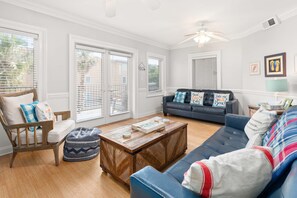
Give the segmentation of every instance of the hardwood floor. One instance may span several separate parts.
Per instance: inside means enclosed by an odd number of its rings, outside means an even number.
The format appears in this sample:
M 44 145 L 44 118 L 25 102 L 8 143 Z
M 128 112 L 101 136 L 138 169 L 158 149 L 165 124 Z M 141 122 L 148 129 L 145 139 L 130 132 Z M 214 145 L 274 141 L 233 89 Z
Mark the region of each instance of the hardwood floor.
M 0 197 L 63 197 L 109 197 L 107 198 L 116 197 L 129 197 L 129 190 L 111 177 L 110 175 L 104 174 L 99 166 L 99 157 L 89 161 L 81 162 L 66 162 L 62 161 L 63 151 L 62 145 L 60 148 L 60 155 L 61 163 L 57 168 L 54 164 L 54 156 L 53 151 L 48 150 L 44 151 L 21 153 L 18 154 L 15 160 L 13 168 L 9 168 L 9 161 L 10 155 L 0 157 Z M 189 152 L 198 146 L 214 133 L 221 125 L 206 122 L 171 116 L 165 117 L 177 121 L 188 123 L 188 148 L 187 153 Z M 104 132 L 114 128 L 133 123 L 153 116 L 140 119 L 131 119 L 99 127 Z M 162 116 L 160 113 L 158 116 Z

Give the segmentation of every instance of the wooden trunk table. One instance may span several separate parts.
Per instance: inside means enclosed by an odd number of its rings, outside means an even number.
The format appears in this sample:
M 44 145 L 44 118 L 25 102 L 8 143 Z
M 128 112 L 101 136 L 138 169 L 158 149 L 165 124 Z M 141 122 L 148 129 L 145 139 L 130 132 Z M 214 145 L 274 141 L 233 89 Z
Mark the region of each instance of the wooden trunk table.
M 108 173 L 118 180 L 129 186 L 130 181 L 129 179 L 130 175 L 143 168 L 148 165 L 152 166 L 158 170 L 162 170 L 169 164 L 179 157 L 184 154 L 187 148 L 187 124 L 183 123 L 170 121 L 170 122 L 166 124 L 165 129 L 159 132 L 153 132 L 146 134 L 142 132 L 132 130 L 131 126 L 126 126 L 104 133 L 100 134 L 100 165 L 103 171 Z M 131 138 L 125 139 L 121 135 L 127 131 L 131 131 Z

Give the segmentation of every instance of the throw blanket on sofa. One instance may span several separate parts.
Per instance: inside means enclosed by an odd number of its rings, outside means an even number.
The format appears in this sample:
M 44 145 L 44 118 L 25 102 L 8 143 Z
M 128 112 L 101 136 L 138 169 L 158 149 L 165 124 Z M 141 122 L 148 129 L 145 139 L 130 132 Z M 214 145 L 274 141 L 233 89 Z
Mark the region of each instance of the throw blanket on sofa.
M 284 113 L 278 121 L 264 136 L 263 142 L 263 146 L 267 146 L 271 147 L 273 152 L 274 168 L 271 182 L 269 183 L 271 184 L 281 177 L 281 176 L 286 170 L 286 169 L 290 167 L 293 161 L 297 159 L 297 106 L 291 108 Z

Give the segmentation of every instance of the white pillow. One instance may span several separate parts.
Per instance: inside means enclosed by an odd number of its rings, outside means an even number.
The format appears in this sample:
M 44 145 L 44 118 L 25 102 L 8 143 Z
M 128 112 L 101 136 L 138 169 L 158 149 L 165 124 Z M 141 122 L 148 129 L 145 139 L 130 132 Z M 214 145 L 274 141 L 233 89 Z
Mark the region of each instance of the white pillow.
M 226 104 L 229 100 L 230 94 L 224 94 L 218 93 L 214 93 L 214 98 L 213 105 L 211 106 L 215 107 L 219 107 L 224 108 L 226 107 Z
M 203 106 L 204 96 L 204 92 L 191 92 L 191 99 L 190 104 L 196 105 Z
M 38 121 L 56 120 L 54 113 L 51 108 L 47 102 L 41 102 L 37 104 L 35 108 L 35 111 Z
M 28 104 L 33 102 L 33 93 L 23 95 L 14 97 L 3 97 L 3 112 L 8 123 L 8 125 L 10 125 L 26 123 L 20 107 L 20 104 Z
M 255 114 L 254 114 L 246 125 L 244 129 L 245 132 L 248 138 L 251 139 L 254 135 L 258 134 L 262 135 L 268 130 L 271 125 L 272 122 L 277 118 L 277 114 L 276 111 L 269 111 L 262 107 L 259 107 L 261 108 L 257 110 Z
M 255 135 L 249 139 L 248 143 L 247 143 L 245 148 L 252 148 L 254 146 L 261 146 L 262 144 L 262 135 L 258 134 Z
M 256 147 L 251 149 L 243 149 L 210 158 L 209 160 L 204 160 L 193 163 L 187 172 L 185 173 L 182 185 L 187 188 L 205 197 L 256 197 L 260 194 L 271 179 L 273 167 L 273 160 L 270 147 Z

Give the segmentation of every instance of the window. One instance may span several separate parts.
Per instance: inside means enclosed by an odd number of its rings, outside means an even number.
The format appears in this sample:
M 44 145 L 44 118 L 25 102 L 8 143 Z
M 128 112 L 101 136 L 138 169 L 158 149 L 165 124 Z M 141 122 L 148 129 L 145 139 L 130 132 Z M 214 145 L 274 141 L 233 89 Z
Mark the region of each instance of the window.
M 149 56 L 148 59 L 148 66 L 147 70 L 148 76 L 147 74 L 148 82 L 148 91 L 151 92 L 161 92 L 163 88 L 162 85 L 162 77 L 163 71 L 162 73 L 163 67 L 163 60 L 162 58 Z
M 12 29 L 0 28 L 0 93 L 5 93 L 12 92 L 21 91 L 33 88 L 37 88 L 37 66 L 39 58 L 39 39 L 37 34 L 33 34 L 25 32 L 13 30 Z
M 102 108 L 103 104 L 102 93 L 102 61 L 103 53 L 100 49 L 83 45 L 76 45 L 75 49 L 76 71 L 76 111 L 77 121 L 81 121 L 93 119 L 98 118 L 103 116 Z

